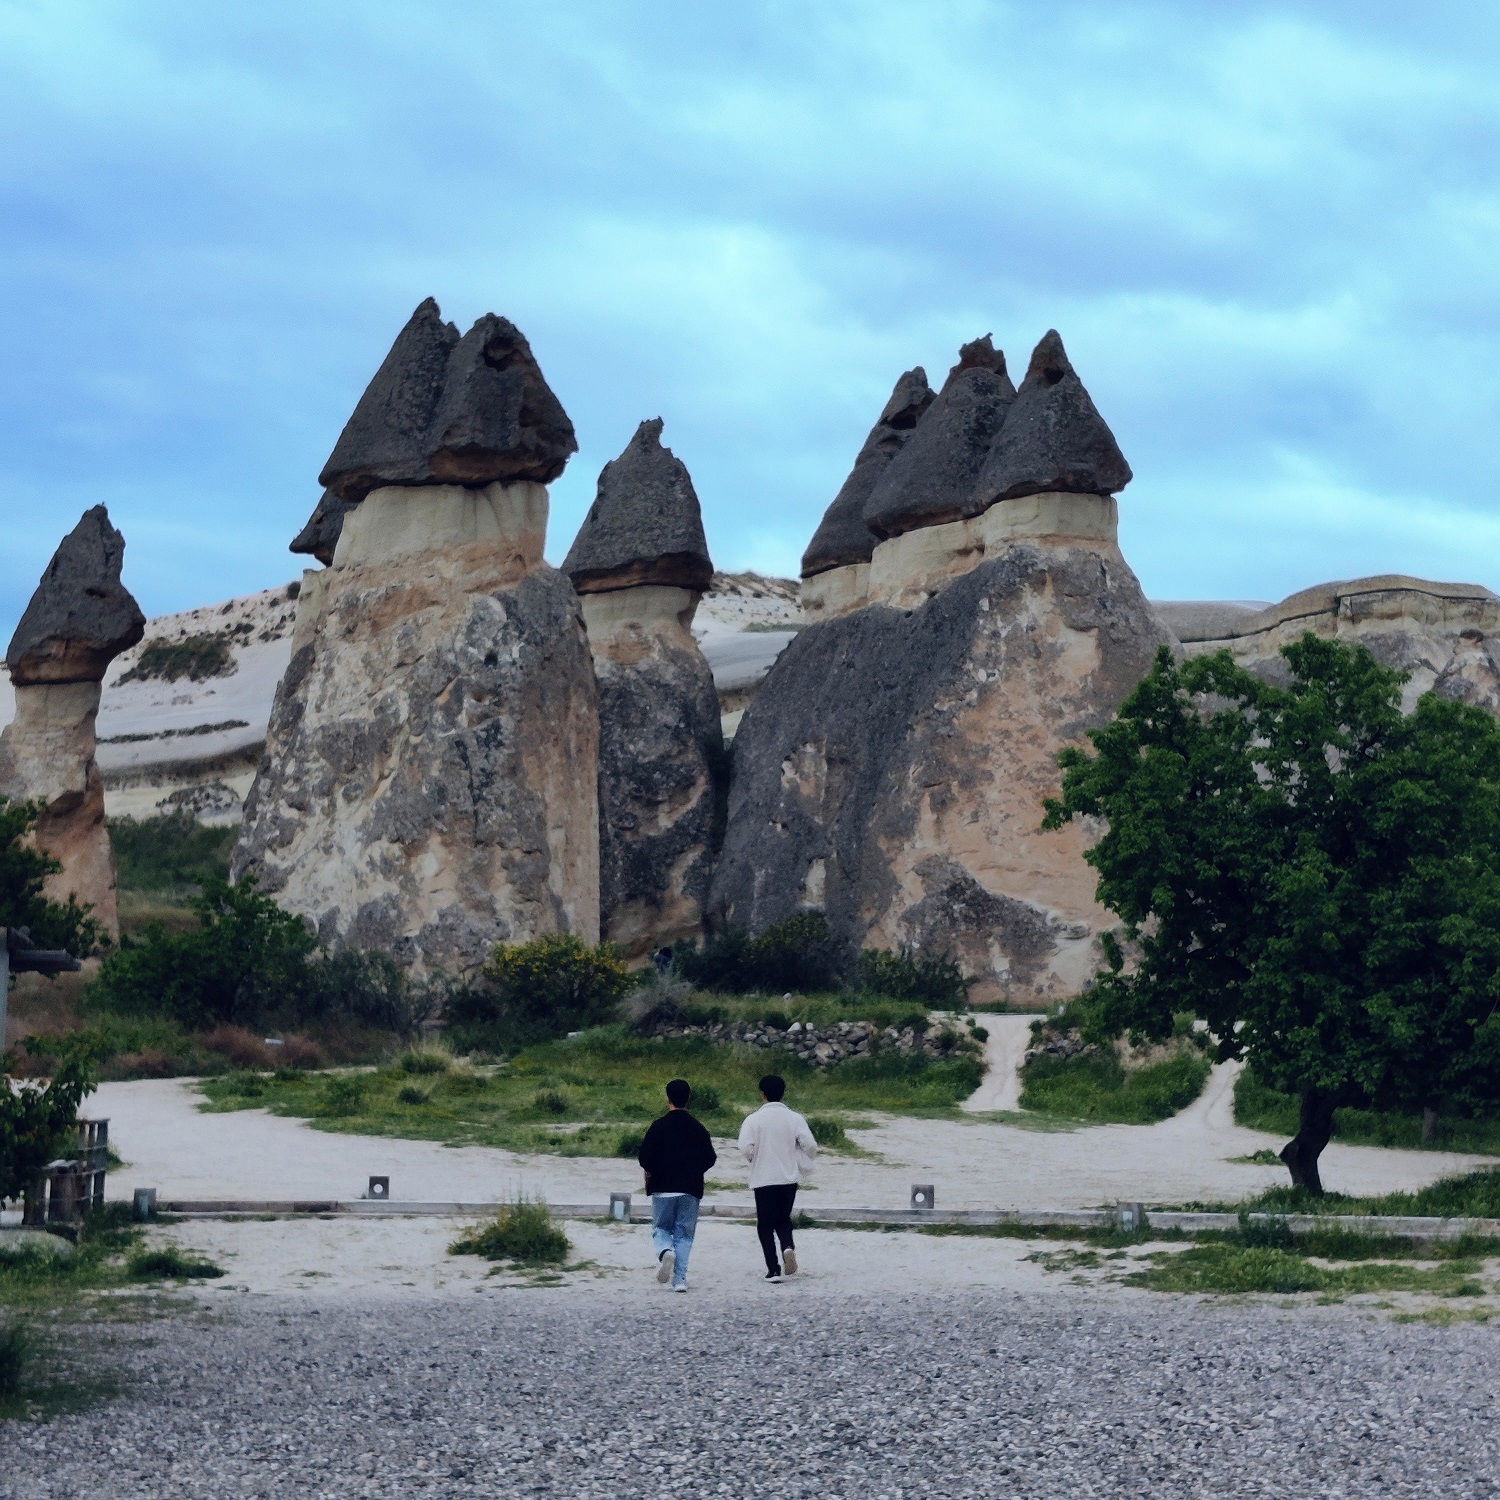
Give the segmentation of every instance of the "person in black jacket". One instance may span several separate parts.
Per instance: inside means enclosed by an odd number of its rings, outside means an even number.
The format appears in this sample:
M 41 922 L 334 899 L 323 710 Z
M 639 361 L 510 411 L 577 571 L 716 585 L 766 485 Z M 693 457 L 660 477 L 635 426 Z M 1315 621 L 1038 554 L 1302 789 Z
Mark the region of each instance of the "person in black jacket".
M 706 1174 L 718 1159 L 707 1130 L 686 1108 L 692 1093 L 686 1080 L 674 1079 L 665 1086 L 670 1109 L 649 1126 L 637 1155 L 653 1205 L 653 1241 L 657 1262 L 656 1280 L 661 1284 L 672 1281 L 674 1291 L 686 1293 L 688 1266 Z

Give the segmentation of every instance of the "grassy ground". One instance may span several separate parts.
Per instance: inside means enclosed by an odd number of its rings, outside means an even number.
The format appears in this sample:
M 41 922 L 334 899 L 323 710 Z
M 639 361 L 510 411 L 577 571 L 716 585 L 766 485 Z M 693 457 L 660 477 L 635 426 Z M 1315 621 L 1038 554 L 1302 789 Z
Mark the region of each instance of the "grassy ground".
M 849 1149 L 845 1130 L 865 1111 L 938 1115 L 949 1113 L 977 1086 L 981 1066 L 975 1057 L 938 1061 L 889 1055 L 853 1061 L 823 1072 L 782 1054 L 748 1047 L 715 1045 L 701 1038 L 641 1039 L 613 1026 L 530 1047 L 505 1064 L 484 1069 L 434 1053 L 408 1054 L 397 1063 L 363 1075 L 237 1073 L 204 1083 L 209 1109 L 269 1108 L 273 1113 L 316 1120 L 323 1129 L 566 1155 L 633 1157 L 647 1123 L 663 1111 L 663 1085 L 674 1076 L 686 1077 L 695 1089 L 694 1109 L 716 1136 L 734 1135 L 746 1113 L 760 1104 L 755 1081 L 767 1071 L 778 1070 L 788 1079 L 788 1102 L 808 1116 L 820 1141 L 834 1149 Z
M 1500 1118 L 1478 1119 L 1438 1119 L 1431 1140 L 1424 1141 L 1421 1115 L 1342 1108 L 1335 1113 L 1334 1138 L 1345 1143 L 1500 1155 Z M 1267 1087 L 1247 1065 L 1237 1080 L 1234 1097 L 1235 1120 L 1241 1125 L 1290 1138 L 1298 1129 L 1298 1103 L 1293 1097 Z
M 187 1259 L 174 1250 L 153 1251 L 142 1248 L 140 1231 L 128 1222 L 128 1207 L 112 1205 L 90 1218 L 72 1253 L 43 1252 L 0 1236 L 0 1419 L 72 1410 L 114 1393 L 114 1379 L 92 1356 L 90 1333 L 104 1317 L 142 1316 L 162 1308 L 158 1291 L 139 1296 L 163 1281 L 223 1275 L 212 1263 Z
M 1023 1070 L 1022 1108 L 1072 1119 L 1100 1123 L 1154 1123 L 1178 1113 L 1201 1094 L 1211 1067 L 1201 1052 L 1186 1044 L 1172 1057 L 1129 1069 L 1114 1052 L 1104 1051 L 1063 1059 L 1045 1055 L 1034 1058 Z
M 208 827 L 186 817 L 164 816 L 142 820 L 112 819 L 108 827 L 117 863 L 121 929 L 125 935 L 135 935 L 154 922 L 173 931 L 188 930 L 196 924 L 187 903 L 210 874 L 227 878 L 230 853 L 238 830 L 233 827 Z

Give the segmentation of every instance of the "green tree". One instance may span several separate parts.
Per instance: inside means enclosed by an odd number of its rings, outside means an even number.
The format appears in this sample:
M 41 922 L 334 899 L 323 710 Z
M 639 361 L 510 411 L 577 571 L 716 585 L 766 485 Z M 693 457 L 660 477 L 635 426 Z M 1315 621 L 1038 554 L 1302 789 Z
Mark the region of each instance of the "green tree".
M 41 813 L 39 804 L 15 801 L 0 795 L 0 928 L 24 927 L 29 930 L 33 943 L 40 948 L 64 949 L 80 957 L 96 951 L 104 937 L 101 927 L 89 915 L 91 908 L 70 895 L 65 903 L 48 900 L 42 893 L 46 878 L 62 869 L 60 862 L 26 842 Z
M 14 1079 L 6 1072 L 0 1072 L 0 1200 L 28 1197 L 44 1167 L 66 1149 L 74 1130 L 79 1102 L 96 1087 L 84 1059 L 76 1054 L 63 1061 L 50 1080 Z
M 304 1004 L 309 984 L 308 958 L 316 946 L 316 937 L 303 919 L 283 910 L 248 877 L 233 885 L 212 875 L 190 903 L 200 925 L 193 931 L 172 934 L 156 926 L 105 959 L 91 993 L 110 1007 L 134 1014 L 170 1014 L 188 1027 L 257 1023 L 272 1015 L 295 1012 Z
M 1295 1185 L 1322 1194 L 1318 1163 L 1339 1107 L 1428 1108 L 1460 1101 L 1472 1109 L 1495 1101 L 1500 1081 L 1500 727 L 1484 710 L 1424 694 L 1409 716 L 1401 713 L 1401 674 L 1381 666 L 1368 651 L 1308 636 L 1282 649 L 1290 677 L 1285 687 L 1257 680 L 1222 653 L 1177 664 L 1165 650 L 1110 725 L 1090 733 L 1094 749 L 1063 752 L 1063 796 L 1047 802 L 1046 826 L 1056 828 L 1074 816 L 1101 817 L 1109 826 L 1086 856 L 1099 872 L 1098 899 L 1122 919 L 1122 931 L 1106 939 L 1107 967 L 1093 984 L 1094 1032 L 1166 1038 L 1176 1011 L 1203 1018 L 1222 1059 L 1247 1057 L 1262 1080 L 1299 1098 L 1299 1131 L 1281 1152 Z

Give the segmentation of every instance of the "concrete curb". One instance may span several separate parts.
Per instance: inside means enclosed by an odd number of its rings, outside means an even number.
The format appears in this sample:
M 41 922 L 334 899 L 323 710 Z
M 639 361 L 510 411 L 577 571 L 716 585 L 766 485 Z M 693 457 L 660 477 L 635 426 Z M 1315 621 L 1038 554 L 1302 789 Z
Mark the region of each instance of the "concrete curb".
M 809 1215 L 818 1227 L 876 1225 L 897 1230 L 936 1226 L 1107 1229 L 1138 1222 L 1130 1216 L 1143 1212 L 1137 1204 L 1122 1204 L 1112 1208 L 1088 1210 L 930 1210 L 820 1207 Z M 265 1217 L 486 1217 L 499 1211 L 503 1202 L 441 1202 L 373 1200 L 162 1200 L 158 1204 L 159 1213 L 183 1218 L 230 1219 Z M 1500 1237 L 1500 1219 L 1252 1213 L 1250 1223 L 1283 1223 L 1295 1233 L 1330 1229 L 1416 1240 L 1446 1240 L 1473 1234 Z M 1238 1213 L 1149 1210 L 1143 1213 L 1148 1229 L 1200 1232 L 1235 1230 L 1241 1222 Z M 551 1214 L 560 1219 L 611 1219 L 610 1204 L 550 1204 Z M 755 1215 L 753 1206 L 704 1204 L 700 1217 L 750 1222 Z M 632 1201 L 628 1222 L 642 1224 L 650 1222 L 649 1200 L 638 1194 Z

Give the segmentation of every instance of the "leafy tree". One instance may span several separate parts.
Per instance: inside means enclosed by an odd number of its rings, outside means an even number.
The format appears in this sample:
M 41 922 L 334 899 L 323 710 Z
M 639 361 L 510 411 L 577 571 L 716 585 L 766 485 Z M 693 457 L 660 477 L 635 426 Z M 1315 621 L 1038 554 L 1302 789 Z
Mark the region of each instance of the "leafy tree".
M 0 927 L 23 927 L 29 930 L 34 945 L 44 948 L 64 949 L 80 957 L 94 952 L 105 938 L 102 929 L 89 915 L 91 908 L 70 894 L 65 902 L 50 901 L 42 893 L 46 878 L 62 869 L 60 862 L 25 842 L 41 814 L 40 804 L 16 801 L 0 796 Z
M 200 925 L 193 931 L 172 934 L 154 925 L 138 941 L 128 942 L 104 960 L 92 994 L 111 1008 L 134 1014 L 170 1014 L 187 1027 L 256 1023 L 271 1015 L 298 1011 L 309 987 L 309 959 L 317 939 L 304 920 L 281 909 L 248 876 L 234 885 L 211 875 L 190 905 Z
M 80 1101 L 96 1087 L 83 1057 L 75 1053 L 60 1065 L 50 1080 L 12 1079 L 7 1072 L 0 1072 L 0 1200 L 28 1197 L 44 1167 L 66 1149 L 75 1126 Z
M 768 992 L 815 992 L 835 989 L 839 981 L 838 953 L 826 917 L 821 911 L 805 911 L 780 920 L 753 937 L 738 928 L 725 928 L 707 938 L 701 948 L 684 944 L 674 951 L 674 966 L 684 978 L 707 989 L 725 993 Z
M 1379 665 L 1368 651 L 1308 636 L 1283 649 L 1290 677 L 1285 687 L 1259 681 L 1222 653 L 1177 664 L 1165 650 L 1111 724 L 1090 734 L 1094 749 L 1063 752 L 1063 795 L 1046 803 L 1048 828 L 1075 816 L 1103 817 L 1109 826 L 1087 856 L 1099 873 L 1098 898 L 1124 921 L 1122 935 L 1106 939 L 1107 969 L 1094 981 L 1095 1035 L 1126 1029 L 1154 1040 L 1170 1035 L 1174 1011 L 1188 1011 L 1206 1021 L 1220 1059 L 1247 1057 L 1263 1081 L 1299 1099 L 1299 1129 L 1281 1153 L 1295 1185 L 1321 1195 L 1318 1161 L 1339 1107 L 1424 1108 L 1458 1100 L 1473 1108 L 1494 1102 L 1500 1089 L 1500 725 L 1484 710 L 1424 694 L 1408 717 L 1400 709 L 1401 674 Z

